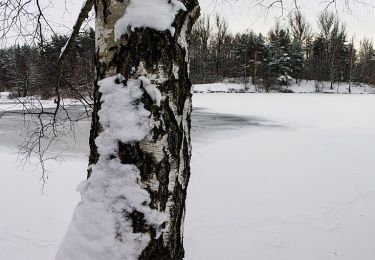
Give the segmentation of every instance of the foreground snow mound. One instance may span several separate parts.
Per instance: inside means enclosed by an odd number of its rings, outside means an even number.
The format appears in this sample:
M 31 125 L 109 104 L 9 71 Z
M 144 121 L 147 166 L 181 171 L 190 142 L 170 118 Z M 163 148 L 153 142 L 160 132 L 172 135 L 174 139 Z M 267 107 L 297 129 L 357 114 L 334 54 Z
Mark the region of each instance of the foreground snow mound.
M 151 239 L 149 233 L 133 233 L 132 216 L 135 212 L 142 214 L 147 225 L 151 226 L 160 231 L 162 225 L 166 219 L 165 213 L 153 210 L 149 206 L 151 201 L 148 192 L 141 187 L 141 177 L 138 169 L 135 165 L 123 164 L 115 157 L 119 142 L 128 143 L 146 138 L 150 130 L 150 112 L 145 109 L 142 103 L 138 102 L 143 93 L 141 89 L 142 79 L 124 81 L 124 76 L 119 75 L 99 81 L 100 91 L 102 95 L 102 106 L 99 116 L 103 130 L 96 140 L 100 157 L 96 165 L 91 166 L 92 174 L 90 178 L 82 183 L 78 189 L 81 194 L 81 201 L 78 205 L 67 233 L 59 249 L 56 260 L 75 259 L 116 259 L 137 259 Z

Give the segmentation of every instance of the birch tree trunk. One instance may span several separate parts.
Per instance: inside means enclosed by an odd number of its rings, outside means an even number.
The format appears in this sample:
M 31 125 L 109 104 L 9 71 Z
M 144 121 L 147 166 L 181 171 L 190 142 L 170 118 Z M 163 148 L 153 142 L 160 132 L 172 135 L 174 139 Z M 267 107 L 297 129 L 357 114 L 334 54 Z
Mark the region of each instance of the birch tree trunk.
M 188 62 L 187 43 L 192 26 L 199 15 L 199 8 L 197 0 L 152 0 L 167 5 L 184 5 L 177 11 L 170 29 L 163 30 L 146 27 L 127 27 L 127 30 L 118 34 L 116 27 L 132 3 L 127 0 L 95 0 L 96 22 L 96 62 L 97 80 L 90 138 L 90 151 L 88 179 L 79 188 L 82 199 L 76 210 L 71 224 L 57 255 L 57 259 L 180 259 L 184 258 L 183 237 L 183 229 L 186 193 L 190 174 L 191 143 L 190 134 L 191 122 L 190 117 L 192 108 L 191 97 L 191 84 L 188 74 Z M 148 119 L 146 127 L 142 121 L 135 121 L 135 125 L 147 130 L 145 136 L 134 133 L 136 137 L 128 139 L 124 137 L 117 138 L 115 134 L 126 136 L 135 129 L 131 128 L 133 112 L 137 116 Z M 114 107 L 122 91 L 127 91 L 132 98 L 124 107 L 122 111 L 113 107 L 113 114 L 107 114 L 112 102 Z M 115 144 L 113 151 L 108 151 L 104 143 L 109 141 Z M 123 191 L 118 194 L 112 189 L 111 184 Z M 111 174 L 111 170 L 120 172 L 122 176 Z M 100 197 L 103 192 L 105 199 Z M 110 96 L 109 92 L 116 94 Z

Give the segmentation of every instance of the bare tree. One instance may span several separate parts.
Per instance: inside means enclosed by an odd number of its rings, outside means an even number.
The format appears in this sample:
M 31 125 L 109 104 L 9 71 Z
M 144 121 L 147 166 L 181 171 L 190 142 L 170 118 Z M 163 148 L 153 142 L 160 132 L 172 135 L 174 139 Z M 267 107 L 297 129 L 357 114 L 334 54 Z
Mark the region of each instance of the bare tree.
M 26 133 L 25 141 L 20 145 L 20 159 L 22 163 L 27 163 L 32 155 L 37 157 L 42 170 L 42 175 L 41 179 L 45 185 L 47 170 L 45 166 L 45 162 L 50 159 L 54 159 L 55 156 L 50 157 L 47 153 L 52 144 L 58 141 L 59 137 L 66 135 L 73 130 L 76 123 L 84 118 L 88 118 L 91 107 L 91 103 L 63 77 L 64 61 L 72 47 L 72 43 L 77 35 L 83 22 L 92 8 L 94 0 L 87 0 L 84 5 L 78 18 L 71 37 L 66 45 L 63 49 L 59 59 L 54 61 L 58 70 L 58 76 L 54 82 L 58 82 L 53 86 L 49 86 L 50 92 L 53 92 L 55 99 L 55 108 L 49 109 L 44 108 L 40 98 L 36 96 L 17 99 L 19 105 L 21 105 L 21 109 L 9 111 L 5 110 L 0 111 L 0 119 L 7 114 L 19 114 L 24 118 L 24 122 L 23 126 Z M 6 0 L 0 2 L 0 22 L 2 25 L 0 28 L 0 39 L 3 44 L 7 44 L 9 40 L 28 42 L 33 45 L 44 46 L 46 42 L 46 36 L 54 33 L 51 23 L 46 17 L 45 10 L 50 3 L 49 1 L 35 0 Z M 84 113 L 79 114 L 74 116 L 70 114 L 61 96 L 61 85 L 64 81 L 71 89 L 76 91 L 85 109 Z M 18 77 L 23 77 L 23 96 L 28 92 L 30 81 L 30 76 L 25 68 Z
M 197 78 L 206 80 L 210 71 L 209 70 L 212 64 L 207 60 L 210 54 L 209 51 L 210 45 L 212 38 L 212 28 L 210 16 L 201 16 L 196 22 L 192 32 L 194 36 L 191 41 L 190 45 L 190 49 L 191 69 L 192 80 L 197 80 L 192 75 L 199 75 Z
M 197 35 L 196 36 L 200 38 L 202 43 L 203 53 L 203 54 L 207 54 L 209 41 L 211 36 L 212 31 L 211 26 L 210 16 L 202 16 L 202 18 L 198 19 L 198 20 L 195 27 Z
M 135 25 L 131 20 L 133 16 L 129 13 L 136 8 L 139 1 L 121 2 L 114 0 L 100 0 L 95 2 L 97 45 L 96 53 L 97 83 L 94 95 L 94 104 L 90 142 L 89 177 L 81 189 L 82 201 L 77 207 L 73 220 L 57 255 L 57 259 L 127 259 L 180 259 L 184 258 L 183 239 L 183 227 L 186 193 L 190 172 L 191 140 L 190 142 L 191 85 L 188 75 L 188 59 L 187 46 L 192 26 L 199 14 L 198 2 L 194 0 L 176 1 L 160 1 L 161 6 L 175 17 L 168 21 L 169 25 L 153 25 L 166 17 L 155 16 L 151 24 Z M 136 19 L 142 19 L 149 22 L 148 12 L 153 12 L 154 5 L 148 1 L 142 5 L 144 14 L 139 13 Z M 106 233 L 98 235 L 98 229 Z M 88 246 L 93 250 L 81 250 Z M 106 240 L 101 240 L 103 235 L 108 236 Z M 110 193 L 102 191 L 110 189 Z M 99 247 L 93 246 L 102 243 Z
M 354 37 L 352 37 L 349 46 L 349 88 L 348 90 L 350 94 L 352 91 L 351 87 L 352 85 L 353 80 L 353 76 L 356 59 L 356 55 L 354 45 Z
M 183 237 L 183 227 L 187 186 L 190 174 L 191 141 L 190 137 L 191 119 L 191 84 L 188 74 L 188 45 L 191 28 L 200 14 L 197 0 L 161 1 L 153 18 L 148 15 L 156 10 L 152 1 L 141 3 L 143 12 L 133 16 L 129 13 L 139 7 L 140 1 L 86 0 L 69 39 L 63 48 L 58 62 L 59 78 L 55 88 L 56 110 L 45 110 L 41 104 L 31 108 L 26 103 L 22 115 L 35 115 L 39 123 L 24 147 L 27 154 L 36 151 L 41 158 L 61 129 L 57 127 L 61 113 L 66 113 L 66 118 L 70 119 L 60 94 L 64 63 L 83 22 L 87 17 L 90 10 L 94 7 L 96 16 L 96 83 L 92 116 L 88 178 L 81 189 L 82 201 L 77 208 L 73 219 L 56 259 L 180 259 L 184 258 Z M 43 23 L 48 24 L 39 1 L 28 1 L 9 0 L 1 4 L 6 10 L 1 14 L 16 20 L 5 25 L 9 29 L 2 32 L 5 37 L 15 27 L 23 37 L 31 36 L 42 44 L 45 40 L 43 33 Z M 25 18 L 35 22 L 34 34 L 28 34 L 29 27 L 17 27 Z M 48 132 L 53 136 L 49 139 L 43 141 Z M 34 7 L 35 11 L 30 17 L 30 12 Z
M 5 43 L 12 38 L 14 41 L 23 40 L 31 41 L 35 43 L 42 44 L 45 42 L 45 36 L 44 31 L 47 30 L 53 31 L 50 21 L 45 16 L 44 12 L 49 3 L 41 0 L 5 0 L 0 2 L 0 40 Z
M 329 70 L 329 77 L 331 84 L 331 89 L 333 89 L 333 85 L 335 81 L 336 73 L 338 49 L 338 45 L 341 37 L 345 32 L 345 28 L 342 24 L 340 28 L 340 22 L 333 12 L 324 11 L 318 18 L 318 25 L 320 29 L 321 35 L 324 41 L 326 48 L 325 55 L 326 53 L 326 58 L 325 62 Z
M 297 10 L 291 14 L 289 18 L 289 25 L 290 31 L 294 39 L 298 41 L 300 45 L 305 45 L 307 40 L 311 37 L 312 33 L 310 24 L 306 21 L 306 19 L 300 10 Z
M 288 16 L 295 11 L 301 9 L 300 2 L 299 0 L 250 0 L 255 6 L 259 6 L 264 10 L 269 10 L 269 9 L 278 7 L 281 9 L 283 17 L 284 15 Z M 321 6 L 324 12 L 325 11 L 332 7 L 337 11 L 338 6 L 344 6 L 348 11 L 353 11 L 354 6 L 358 5 L 373 6 L 372 0 L 320 0 L 315 2 Z
M 216 73 L 217 75 L 221 75 L 222 65 L 221 63 L 223 59 L 223 51 L 225 40 L 228 34 L 228 27 L 227 23 L 220 15 L 216 15 L 215 17 L 216 33 L 215 41 L 216 51 L 216 63 L 215 61 Z
M 375 53 L 374 44 L 371 39 L 365 38 L 360 43 L 359 51 L 358 56 L 359 61 L 358 62 L 359 77 L 359 81 L 364 82 L 369 82 L 373 84 L 375 81 L 374 73 L 375 69 Z

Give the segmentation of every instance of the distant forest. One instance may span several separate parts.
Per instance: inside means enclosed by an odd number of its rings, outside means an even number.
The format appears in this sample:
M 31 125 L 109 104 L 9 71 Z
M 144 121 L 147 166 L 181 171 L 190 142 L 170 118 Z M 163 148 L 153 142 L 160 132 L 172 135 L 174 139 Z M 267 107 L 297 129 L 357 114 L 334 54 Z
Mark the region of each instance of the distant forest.
M 353 38 L 349 38 L 344 24 L 337 18 L 336 14 L 327 11 L 322 13 L 317 20 L 318 30 L 314 31 L 301 12 L 297 11 L 290 16 L 287 27 L 276 23 L 267 35 L 258 34 L 250 30 L 244 33 L 230 34 L 226 21 L 218 15 L 214 16 L 202 16 L 197 22 L 193 30 L 189 48 L 190 62 L 190 75 L 193 83 L 205 83 L 218 82 L 230 78 L 259 85 L 267 91 L 278 86 L 287 85 L 292 81 L 297 81 L 302 79 L 331 82 L 332 87 L 335 82 L 342 82 L 375 84 L 375 52 L 373 42 L 369 39 L 362 39 L 356 47 Z M 68 39 L 67 35 L 54 35 L 49 42 L 45 43 L 41 46 L 17 45 L 0 50 L 0 91 L 7 90 L 12 92 L 15 96 L 38 95 L 45 97 L 53 95 L 53 89 L 59 78 L 57 70 L 57 61 L 62 48 Z M 74 97 L 79 93 L 88 97 L 92 91 L 95 72 L 94 62 L 95 42 L 95 33 L 92 28 L 81 33 L 76 42 L 75 46 L 66 61 L 60 84 L 64 95 Z
M 53 35 L 50 41 L 46 42 L 41 46 L 19 45 L 15 45 L 6 49 L 0 49 L 0 91 L 10 91 L 16 97 L 24 97 L 30 95 L 39 95 L 46 99 L 56 94 L 55 89 L 60 79 L 60 85 L 59 89 L 63 96 L 74 97 L 78 97 L 82 96 L 89 97 L 92 93 L 95 76 L 95 66 L 94 62 L 95 46 L 95 33 L 92 28 L 79 34 L 72 51 L 65 60 L 62 77 L 59 77 L 58 65 L 57 63 L 62 49 L 65 45 L 68 39 L 68 35 Z

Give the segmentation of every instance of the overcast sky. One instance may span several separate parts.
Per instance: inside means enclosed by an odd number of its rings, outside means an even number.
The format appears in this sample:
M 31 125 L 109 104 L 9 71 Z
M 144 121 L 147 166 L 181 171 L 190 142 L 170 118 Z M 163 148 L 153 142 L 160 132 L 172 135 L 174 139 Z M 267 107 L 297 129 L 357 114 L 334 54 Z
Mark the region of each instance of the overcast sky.
M 211 14 L 218 13 L 222 14 L 228 21 L 229 27 L 232 32 L 242 32 L 247 29 L 251 29 L 257 32 L 267 33 L 273 25 L 277 19 L 280 19 L 282 15 L 280 8 L 273 8 L 268 14 L 258 6 L 254 6 L 254 1 L 248 0 L 239 0 L 235 2 L 227 3 L 222 4 L 222 0 L 218 0 L 221 4 L 216 4 L 211 0 L 200 0 L 200 3 L 203 13 L 207 13 Z M 375 8 L 368 5 L 357 4 L 351 6 L 352 14 L 343 4 L 344 0 L 338 0 L 342 2 L 338 5 L 336 10 L 332 5 L 330 10 L 337 11 L 341 20 L 346 24 L 348 32 L 350 36 L 354 35 L 358 39 L 365 37 L 367 37 L 375 39 Z M 316 28 L 316 23 L 317 17 L 326 6 L 323 1 L 315 0 L 298 0 L 301 10 L 306 16 L 312 25 Z M 287 3 L 291 3 L 294 1 L 288 0 L 283 1 Z M 351 2 L 356 2 L 352 0 L 348 0 Z M 369 4 L 371 0 L 367 0 Z
M 200 0 L 202 13 L 213 14 L 218 13 L 225 17 L 228 22 L 229 26 L 231 32 L 243 32 L 247 29 L 251 29 L 257 32 L 267 33 L 282 13 L 280 9 L 276 7 L 267 14 L 258 7 L 254 7 L 254 1 L 250 0 Z M 347 30 L 350 36 L 354 35 L 357 41 L 365 36 L 375 40 L 375 7 L 367 6 L 359 4 L 352 6 L 353 13 L 351 14 L 344 6 L 339 4 L 337 10 L 341 20 L 347 25 Z M 64 1 L 56 0 L 55 6 L 50 13 L 52 20 L 56 19 L 61 24 L 71 27 L 79 10 L 82 5 L 83 0 L 67 0 L 67 10 L 65 12 Z M 324 9 L 325 5 L 319 0 L 298 0 L 302 11 L 306 16 L 313 26 L 315 26 L 318 14 Z M 292 0 L 283 0 L 287 3 L 292 3 Z M 338 0 L 342 3 L 345 0 Z M 373 0 L 364 0 L 369 2 Z M 332 6 L 331 10 L 335 10 Z M 68 30 L 62 28 L 61 30 Z M 353 2 L 353 0 L 348 1 Z

